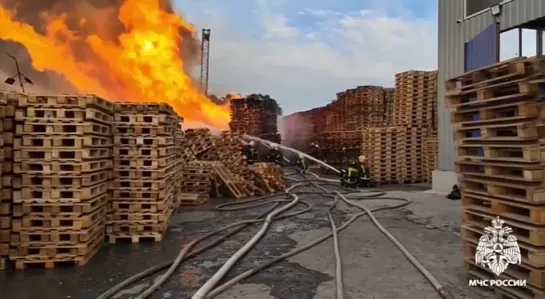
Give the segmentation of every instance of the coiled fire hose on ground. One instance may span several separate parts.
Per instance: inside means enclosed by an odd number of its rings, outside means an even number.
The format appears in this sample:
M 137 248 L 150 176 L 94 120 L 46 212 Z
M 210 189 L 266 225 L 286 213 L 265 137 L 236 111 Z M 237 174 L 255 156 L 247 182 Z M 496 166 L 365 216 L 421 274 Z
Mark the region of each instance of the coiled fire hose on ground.
M 96 299 L 104 299 L 109 298 L 130 285 L 156 273 L 166 268 L 169 268 L 160 278 L 136 298 L 140 299 L 147 298 L 163 284 L 174 272 L 181 262 L 197 255 L 215 246 L 253 223 L 264 222 L 260 231 L 228 260 L 192 297 L 194 299 L 213 298 L 238 282 L 282 260 L 311 248 L 333 236 L 334 240 L 334 249 L 336 265 L 336 299 L 343 299 L 341 261 L 338 246 L 337 234 L 346 228 L 358 218 L 367 214 L 380 231 L 388 237 L 407 258 L 430 282 L 442 298 L 449 299 L 454 297 L 437 281 L 434 276 L 430 273 L 378 222 L 372 213 L 381 210 L 398 208 L 410 203 L 407 199 L 382 197 L 379 199 L 390 200 L 402 200 L 402 204 L 370 210 L 347 199 L 345 195 L 338 191 L 329 191 L 321 186 L 316 182 L 338 182 L 338 180 L 324 179 L 315 174 L 310 174 L 316 176 L 316 180 L 305 179 L 290 187 L 291 193 L 284 193 L 294 199 L 286 205 L 277 209 L 281 202 L 288 202 L 288 200 L 277 200 L 245 206 L 237 209 L 243 209 L 273 203 L 275 204 L 265 213 L 252 220 L 246 220 L 228 225 L 210 233 L 184 246 L 174 261 L 152 267 L 129 278 L 113 287 Z M 257 267 L 243 273 L 214 289 L 214 288 L 227 273 L 265 234 L 272 221 L 305 213 L 312 208 L 310 204 L 299 200 L 298 194 L 315 194 L 333 197 L 335 201 L 329 208 L 328 217 L 332 226 L 332 232 L 321 237 L 308 244 L 294 249 Z M 341 226 L 336 227 L 330 212 L 334 207 L 339 198 L 347 204 L 363 211 L 353 216 Z M 348 193 L 361 199 L 377 199 L 386 192 L 371 190 L 363 193 L 355 191 Z M 197 244 L 219 233 L 237 226 L 237 229 L 214 240 L 203 247 L 190 252 L 191 248 Z M 293 149 L 277 144 L 279 148 L 301 154 L 305 157 L 337 172 L 338 170 L 322 161 Z M 218 210 L 238 210 L 224 208 L 230 205 L 243 205 L 279 195 L 275 194 L 254 199 L 250 201 L 224 204 L 217 207 Z M 302 186 L 306 182 L 323 191 L 311 192 L 295 192 L 291 190 Z M 299 203 L 307 204 L 307 209 L 280 216 L 284 212 L 297 205 Z M 250 136 L 243 136 L 248 139 L 260 142 L 265 142 L 258 138 Z M 266 220 L 261 219 L 267 214 Z

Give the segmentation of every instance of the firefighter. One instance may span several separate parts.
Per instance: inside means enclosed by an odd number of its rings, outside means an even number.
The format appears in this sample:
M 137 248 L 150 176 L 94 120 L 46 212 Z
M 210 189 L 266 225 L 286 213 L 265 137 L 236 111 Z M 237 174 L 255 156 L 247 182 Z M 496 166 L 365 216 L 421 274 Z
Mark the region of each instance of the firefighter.
M 278 165 L 281 166 L 283 165 L 283 155 L 281 151 L 279 149 L 277 145 L 273 144 L 271 144 L 271 149 L 270 154 L 268 160 L 271 162 L 273 162 Z
M 348 187 L 353 188 L 357 187 L 359 172 L 357 163 L 354 161 L 350 163 L 350 164 L 346 169 L 342 169 L 340 173 L 341 183 L 342 187 Z
M 341 185 L 345 187 L 352 187 L 350 188 L 360 187 L 364 188 L 371 187 L 373 184 L 370 177 L 370 171 L 367 165 L 365 156 L 362 155 L 358 157 L 358 161 L 354 161 L 350 164 L 346 170 L 341 170 Z
M 365 156 L 364 155 L 360 155 L 358 159 L 358 161 L 356 165 L 352 165 L 358 170 L 358 181 L 357 185 L 364 188 L 373 186 L 372 185 L 372 183 L 370 175 L 370 170 L 367 164 L 367 160 Z
M 250 141 L 247 145 L 244 146 L 243 151 L 243 157 L 249 165 L 253 164 L 257 162 L 258 154 L 258 152 L 256 148 L 255 147 L 255 143 L 254 141 Z
M 296 161 L 296 168 L 298 173 L 302 175 L 306 175 L 306 170 L 307 172 L 308 167 L 306 164 L 304 156 L 302 153 L 299 153 L 298 158 Z

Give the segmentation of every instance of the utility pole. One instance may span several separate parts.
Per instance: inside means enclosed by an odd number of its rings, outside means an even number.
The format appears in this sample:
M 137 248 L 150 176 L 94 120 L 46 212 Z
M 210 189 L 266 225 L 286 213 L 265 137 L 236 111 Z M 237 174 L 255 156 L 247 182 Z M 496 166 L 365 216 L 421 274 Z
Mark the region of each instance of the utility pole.
M 201 72 L 200 77 L 201 89 L 205 95 L 208 95 L 209 68 L 209 63 L 210 41 L 210 29 L 202 29 L 201 53 Z
M 7 56 L 13 59 L 15 63 L 17 73 L 13 76 L 6 79 L 4 82 L 5 83 L 9 85 L 13 85 L 16 81 L 15 78 L 17 78 L 19 82 L 22 92 L 25 93 L 24 81 L 25 82 L 30 84 L 34 83 L 26 76 L 22 73 L 21 73 L 19 65 L 17 58 L 0 48 L 0 52 L 4 53 Z

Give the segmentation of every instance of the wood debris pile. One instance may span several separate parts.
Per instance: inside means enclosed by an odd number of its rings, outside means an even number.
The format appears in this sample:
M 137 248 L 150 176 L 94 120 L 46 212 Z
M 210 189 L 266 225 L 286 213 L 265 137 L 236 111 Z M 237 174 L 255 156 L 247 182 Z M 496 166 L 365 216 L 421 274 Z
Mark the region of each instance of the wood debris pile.
M 282 169 L 273 163 L 260 163 L 247 166 L 242 156 L 242 136 L 226 131 L 219 135 L 212 135 L 208 129 L 187 129 L 184 136 L 183 156 L 185 165 L 182 192 L 182 204 L 189 205 L 201 204 L 205 202 L 212 196 L 233 196 L 238 199 L 256 196 L 261 196 L 273 193 L 282 192 L 288 185 L 282 175 Z

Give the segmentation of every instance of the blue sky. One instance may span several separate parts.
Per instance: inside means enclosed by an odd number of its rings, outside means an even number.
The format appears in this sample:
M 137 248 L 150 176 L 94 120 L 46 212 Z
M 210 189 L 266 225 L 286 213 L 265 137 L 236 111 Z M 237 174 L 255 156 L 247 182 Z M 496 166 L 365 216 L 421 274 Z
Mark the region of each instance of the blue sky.
M 377 84 L 392 87 L 395 73 L 411 69 L 435 70 L 437 63 L 437 0 L 346 0 L 342 1 L 328 0 L 175 0 L 176 10 L 187 20 L 199 28 L 208 28 L 212 29 L 210 73 L 210 91 L 222 95 L 230 91 L 245 94 L 256 92 L 269 94 L 280 102 L 286 114 L 327 104 L 335 98 L 335 93 L 361 85 Z

